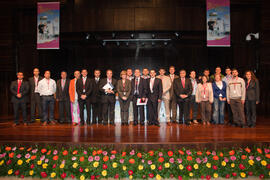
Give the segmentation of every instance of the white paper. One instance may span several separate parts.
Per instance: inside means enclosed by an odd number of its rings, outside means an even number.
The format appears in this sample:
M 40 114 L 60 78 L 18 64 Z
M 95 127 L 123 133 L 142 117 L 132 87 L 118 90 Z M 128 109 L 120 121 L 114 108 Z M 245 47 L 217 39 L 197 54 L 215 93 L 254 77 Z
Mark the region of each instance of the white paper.
M 147 105 L 148 98 L 147 100 L 147 97 L 143 103 L 140 97 L 139 99 L 138 97 L 137 102 L 137 106 L 142 105 Z
M 105 90 L 109 89 L 113 89 L 113 88 L 108 82 L 107 84 L 103 86 L 104 91 Z

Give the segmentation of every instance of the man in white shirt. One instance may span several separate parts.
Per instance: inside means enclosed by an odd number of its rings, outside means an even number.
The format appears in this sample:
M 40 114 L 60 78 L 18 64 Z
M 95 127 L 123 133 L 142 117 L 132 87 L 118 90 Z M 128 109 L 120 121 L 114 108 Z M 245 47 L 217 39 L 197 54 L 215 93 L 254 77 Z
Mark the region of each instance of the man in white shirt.
M 171 126 L 170 117 L 170 93 L 171 83 L 172 85 L 170 78 L 167 76 L 165 76 L 165 72 L 166 72 L 164 68 L 161 68 L 159 71 L 159 75 L 156 77 L 162 80 L 162 90 L 163 88 L 162 100 L 164 103 L 165 111 L 166 115 L 166 119 L 167 125 Z M 158 105 L 158 119 L 160 122 L 160 116 L 161 102 L 159 102 Z
M 226 76 L 222 78 L 222 82 L 223 80 L 226 84 L 227 86 L 229 82 L 232 78 L 231 70 L 230 67 L 226 67 L 225 70 Z M 228 120 L 227 124 L 228 124 L 232 125 L 233 123 L 233 116 L 231 108 L 231 107 L 226 101 L 226 106 L 228 113 Z
M 40 94 L 41 98 L 43 113 L 42 121 L 44 126 L 45 126 L 50 122 L 53 124 L 55 124 L 54 117 L 54 104 L 55 102 L 54 95 L 56 91 L 56 82 L 52 79 L 50 77 L 50 71 L 46 70 L 44 74 L 44 80 L 43 78 L 40 82 L 39 80 L 38 90 L 39 94 Z M 49 120 L 48 117 L 48 107 L 49 109 Z
M 175 68 L 174 66 L 170 66 L 169 71 L 170 74 L 167 76 L 169 77 L 171 81 L 170 96 L 170 111 L 171 119 L 172 123 L 176 123 L 177 110 L 176 97 L 174 93 L 173 87 L 173 83 L 175 79 L 179 78 L 179 76 L 175 74 Z

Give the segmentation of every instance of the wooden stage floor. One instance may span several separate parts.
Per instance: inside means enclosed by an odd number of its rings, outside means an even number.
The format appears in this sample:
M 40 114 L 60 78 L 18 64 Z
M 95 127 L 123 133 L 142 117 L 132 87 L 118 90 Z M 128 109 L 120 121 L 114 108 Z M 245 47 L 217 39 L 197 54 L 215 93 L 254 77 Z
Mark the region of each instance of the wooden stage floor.
M 131 125 L 127 126 L 121 126 L 119 123 L 114 126 L 108 125 L 74 126 L 66 124 L 49 125 L 45 127 L 36 122 L 28 126 L 21 125 L 17 127 L 12 127 L 12 121 L 0 121 L 0 143 L 19 144 L 54 144 L 62 146 L 65 145 L 84 145 L 107 146 L 112 146 L 122 148 L 128 147 L 157 148 L 185 147 L 204 148 L 212 148 L 238 146 L 246 146 L 270 144 L 270 118 L 258 118 L 258 122 L 256 128 L 245 128 L 233 127 L 225 125 L 211 125 L 207 126 L 199 125 L 193 125 L 189 126 L 183 125 L 173 124 L 173 126 L 167 126 L 161 123 L 161 127 L 151 126 L 135 126 Z

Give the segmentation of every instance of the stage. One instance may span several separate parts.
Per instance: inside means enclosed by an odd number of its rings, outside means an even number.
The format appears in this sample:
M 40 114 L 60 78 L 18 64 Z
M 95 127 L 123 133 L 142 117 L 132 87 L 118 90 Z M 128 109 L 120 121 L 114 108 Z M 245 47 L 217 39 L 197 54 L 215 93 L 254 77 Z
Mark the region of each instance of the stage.
M 169 148 L 180 147 L 203 148 L 211 148 L 213 149 L 225 147 L 241 147 L 257 145 L 270 145 L 270 118 L 259 117 L 256 128 L 242 128 L 225 125 L 193 125 L 189 126 L 176 124 L 168 127 L 165 123 L 161 123 L 160 127 L 154 126 L 135 126 L 131 125 L 127 126 L 121 126 L 120 123 L 116 123 L 116 126 L 108 125 L 73 126 L 69 124 L 62 124 L 43 126 L 42 127 L 39 121 L 24 127 L 21 123 L 18 127 L 12 127 L 12 121 L 1 121 L 0 126 L 0 144 L 30 144 L 53 144 L 61 146 L 78 146 L 83 145 L 108 146 L 120 149 L 132 147 L 133 148 L 144 148 L 148 149 L 155 148 Z

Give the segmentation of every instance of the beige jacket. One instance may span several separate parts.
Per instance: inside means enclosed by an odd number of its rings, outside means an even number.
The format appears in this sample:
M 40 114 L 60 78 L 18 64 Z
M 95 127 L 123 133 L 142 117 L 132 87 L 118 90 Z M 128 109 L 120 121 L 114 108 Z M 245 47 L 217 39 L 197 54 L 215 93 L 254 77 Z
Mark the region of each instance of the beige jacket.
M 161 76 L 159 75 L 156 77 L 162 80 L 162 84 L 163 90 L 162 98 L 169 100 L 170 100 L 170 89 L 172 84 L 170 79 L 169 77 L 164 75 L 165 76 Z
M 199 103 L 201 102 L 203 98 L 202 95 L 201 91 L 203 90 L 203 87 L 201 83 L 199 83 L 196 91 L 196 102 Z M 207 87 L 209 98 L 209 102 L 212 103 L 213 103 L 214 97 L 213 99 L 213 94 L 212 83 L 207 83 Z
M 170 93 L 170 97 L 171 99 L 176 98 L 174 92 L 173 87 L 173 83 L 175 79 L 179 78 L 179 76 L 178 75 L 174 75 L 174 77 L 173 81 L 170 77 L 170 75 L 167 76 L 170 78 L 171 84 Z

